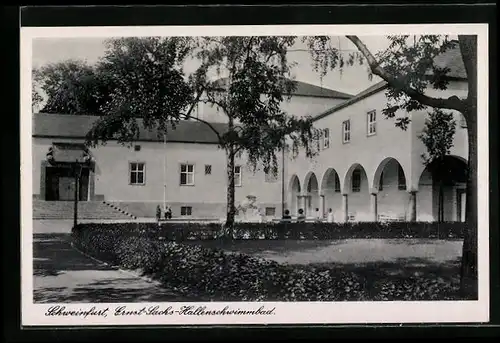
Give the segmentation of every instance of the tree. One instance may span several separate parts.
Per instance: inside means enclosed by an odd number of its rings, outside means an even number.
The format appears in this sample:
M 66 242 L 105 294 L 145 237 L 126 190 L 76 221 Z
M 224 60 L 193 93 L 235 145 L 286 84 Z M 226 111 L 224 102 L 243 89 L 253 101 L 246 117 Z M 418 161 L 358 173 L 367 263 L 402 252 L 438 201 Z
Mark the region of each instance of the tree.
M 439 109 L 434 109 L 426 120 L 424 130 L 419 136 L 421 140 L 426 147 L 427 153 L 422 154 L 423 163 L 430 169 L 434 176 L 436 176 L 439 187 L 438 216 L 438 222 L 444 222 L 444 203 L 443 188 L 446 177 L 444 169 L 445 165 L 445 159 L 453 145 L 453 140 L 456 128 L 455 122 L 453 118 L 453 113 L 444 111 Z
M 220 147 L 225 150 L 227 158 L 227 211 L 225 227 L 227 235 L 231 236 L 236 211 L 235 204 L 235 182 L 234 178 L 235 158 L 238 154 L 245 153 L 248 158 L 248 163 L 255 170 L 260 163 L 265 172 L 277 173 L 278 163 L 277 153 L 283 149 L 291 148 L 295 154 L 303 147 L 307 157 L 315 156 L 315 144 L 310 144 L 318 138 L 318 131 L 313 128 L 311 118 L 297 118 L 286 114 L 279 105 L 292 94 L 296 84 L 289 78 L 292 64 L 287 61 L 287 51 L 295 43 L 296 37 L 254 37 L 249 37 L 203 37 L 199 40 L 197 57 L 201 60 L 201 65 L 191 79 L 199 99 L 203 102 L 219 108 L 227 118 L 228 128 L 226 133 L 222 134 L 217 133 Z M 222 70 L 228 74 L 226 78 L 210 81 L 207 76 L 212 69 L 220 76 Z
M 32 93 L 33 103 L 37 105 L 41 104 L 43 99 L 39 92 L 40 89 L 46 96 L 47 100 L 40 112 L 53 113 L 76 114 L 94 114 L 100 112 L 100 107 L 108 101 L 109 87 L 110 85 L 97 74 L 95 68 L 82 61 L 74 60 L 68 60 L 66 61 L 50 64 L 33 70 L 33 78 Z
M 198 39 L 174 37 L 168 38 L 148 37 L 113 39 L 107 41 L 107 49 L 103 58 L 92 68 L 84 64 L 62 64 L 57 70 L 43 73 L 50 105 L 45 107 L 48 112 L 81 113 L 91 113 L 101 115 L 87 135 L 87 144 L 94 146 L 115 138 L 123 145 L 134 140 L 141 129 L 137 119 L 141 118 L 145 129 L 158 129 L 159 134 L 165 134 L 169 126 L 174 127 L 179 120 L 196 120 L 202 122 L 216 134 L 220 148 L 225 151 L 227 158 L 227 212 L 224 232 L 230 237 L 235 217 L 235 156 L 245 154 L 254 172 L 260 164 L 266 172 L 277 173 L 278 165 L 277 153 L 283 149 L 291 149 L 296 155 L 300 148 L 304 148 L 308 157 L 315 155 L 315 145 L 310 143 L 316 140 L 319 132 L 312 127 L 311 118 L 297 118 L 287 115 L 279 105 L 294 92 L 295 84 L 289 77 L 291 64 L 286 59 L 287 50 L 295 41 L 296 37 L 202 37 Z M 227 130 L 221 133 L 209 122 L 190 115 L 194 107 L 199 102 L 219 107 L 227 118 Z M 199 58 L 200 67 L 187 78 L 182 68 L 188 56 Z M 216 81 L 208 77 L 214 70 L 219 77 Z M 221 72 L 227 72 L 228 78 L 220 78 Z
M 461 288 L 463 295 L 477 295 L 477 134 L 477 35 L 458 35 L 458 45 L 467 77 L 468 93 L 466 98 L 460 98 L 455 95 L 445 98 L 434 97 L 426 94 L 426 90 L 429 85 L 436 89 L 447 89 L 449 68 L 439 67 L 435 62 L 435 57 L 456 45 L 447 36 L 427 35 L 418 36 L 411 40 L 409 36 L 388 36 L 390 47 L 382 52 L 374 55 L 359 37 L 350 35 L 347 37 L 356 47 L 359 53 L 352 53 L 346 56 L 333 45 L 329 37 L 308 37 L 303 40 L 308 43 L 316 68 L 324 74 L 331 69 L 366 61 L 371 74 L 376 75 L 386 81 L 389 87 L 386 94 L 389 101 L 384 111 L 386 118 L 394 118 L 396 125 L 405 130 L 410 121 L 407 113 L 426 108 L 446 109 L 458 111 L 464 116 L 468 130 L 468 159 L 466 205 L 466 230 L 464 239 L 461 272 Z M 404 116 L 395 118 L 397 110 Z

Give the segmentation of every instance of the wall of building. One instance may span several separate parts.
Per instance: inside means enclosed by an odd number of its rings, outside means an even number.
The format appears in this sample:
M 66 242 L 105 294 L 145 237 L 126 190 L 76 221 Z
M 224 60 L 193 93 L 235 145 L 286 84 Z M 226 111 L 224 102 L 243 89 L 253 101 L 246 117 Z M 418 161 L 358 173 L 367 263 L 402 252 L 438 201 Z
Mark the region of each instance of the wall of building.
M 328 128 L 330 132 L 330 144 L 328 148 L 322 150 L 312 159 L 306 158 L 302 152 L 295 159 L 290 156 L 288 179 L 296 174 L 303 184 L 306 174 L 312 171 L 322 179 L 328 169 L 333 168 L 339 174 L 342 190 L 350 183 L 351 170 L 354 165 L 360 164 L 365 171 L 368 182 L 368 189 L 372 189 L 376 170 L 386 158 L 395 158 L 402 166 L 407 176 L 411 165 L 411 138 L 409 132 L 395 127 L 393 120 L 385 119 L 381 112 L 386 102 L 385 94 L 380 92 L 375 94 L 316 121 L 313 125 L 319 129 Z M 375 135 L 367 136 L 367 113 L 376 109 L 377 117 L 377 131 Z M 342 122 L 350 119 L 351 134 L 350 143 L 342 143 Z
M 212 144 L 168 143 L 166 150 L 161 142 L 137 142 L 141 147 L 140 151 L 136 151 L 132 148 L 124 147 L 115 142 L 110 142 L 91 150 L 96 162 L 95 175 L 95 194 L 110 202 L 121 203 L 134 211 L 153 215 L 157 205 L 163 203 L 163 156 L 166 152 L 166 202 L 173 205 L 174 214 L 180 212 L 180 206 L 193 206 L 193 217 L 206 216 L 223 216 L 226 211 L 227 187 L 226 160 L 225 153 Z M 262 207 L 276 207 L 276 214 L 281 216 L 281 176 L 273 182 L 266 182 L 264 171 L 259 170 L 254 173 L 252 169 L 246 165 L 246 159 L 244 155 L 235 162 L 242 167 L 242 185 L 235 190 L 236 204 L 244 200 L 247 195 L 256 195 L 258 204 Z M 40 182 L 41 162 L 45 160 L 46 154 L 52 142 L 83 142 L 75 139 L 63 139 L 33 138 L 33 191 L 35 195 L 40 193 Z M 130 185 L 129 180 L 129 165 L 132 161 L 145 163 L 145 185 Z M 194 164 L 194 186 L 180 185 L 180 165 L 183 163 Z M 211 175 L 205 175 L 205 165 L 211 165 Z
M 294 96 L 289 99 L 285 98 L 281 105 L 282 110 L 288 114 L 298 117 L 302 117 L 310 115 L 316 115 L 325 111 L 345 101 L 344 99 L 300 96 Z M 216 106 L 212 106 L 211 104 L 199 103 L 196 108 L 193 115 L 195 115 L 201 119 L 212 122 L 227 122 L 227 118 L 222 110 Z
M 425 167 L 423 163 L 422 154 L 427 153 L 427 149 L 419 137 L 425 127 L 425 122 L 428 117 L 428 113 L 431 109 L 423 111 L 416 111 L 411 114 L 411 122 L 409 130 L 411 131 L 412 160 L 411 175 L 411 184 L 414 189 L 418 189 L 418 182 Z M 464 160 L 468 160 L 468 144 L 467 129 L 461 126 L 463 116 L 460 112 L 449 110 L 445 110 L 453 113 L 456 126 L 456 130 L 452 147 L 450 151 L 450 155 L 456 156 Z M 467 83 L 463 81 L 451 81 L 446 90 L 440 90 L 428 89 L 426 93 L 430 96 L 442 98 L 447 98 L 454 95 L 464 98 L 467 96 Z

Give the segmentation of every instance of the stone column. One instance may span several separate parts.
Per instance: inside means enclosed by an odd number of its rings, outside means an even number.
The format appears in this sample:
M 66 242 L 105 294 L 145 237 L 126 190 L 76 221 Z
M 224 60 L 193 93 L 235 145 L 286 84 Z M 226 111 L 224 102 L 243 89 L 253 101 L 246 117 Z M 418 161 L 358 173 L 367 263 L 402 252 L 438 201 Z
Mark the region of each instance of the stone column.
M 325 197 L 324 195 L 320 195 L 320 203 L 319 208 L 321 216 L 322 219 L 324 217 L 325 209 Z
M 377 193 L 371 193 L 370 205 L 372 221 L 377 222 L 378 220 L 378 210 L 377 197 Z
M 348 220 L 348 194 L 342 194 L 342 202 L 343 218 L 344 222 L 347 222 Z
M 300 209 L 303 209 L 305 212 L 304 205 L 304 199 L 305 199 L 303 195 L 298 195 L 297 214 Z
M 417 216 L 416 205 L 416 191 L 411 191 L 409 192 L 410 196 L 410 201 L 409 210 L 410 212 L 409 221 L 413 221 L 412 222 L 416 221 Z

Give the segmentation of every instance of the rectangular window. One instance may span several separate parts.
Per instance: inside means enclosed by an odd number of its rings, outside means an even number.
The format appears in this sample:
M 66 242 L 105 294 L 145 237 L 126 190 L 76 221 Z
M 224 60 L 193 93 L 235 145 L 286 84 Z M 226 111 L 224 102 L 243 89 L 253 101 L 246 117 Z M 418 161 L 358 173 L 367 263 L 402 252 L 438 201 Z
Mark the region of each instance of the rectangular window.
M 361 184 L 361 172 L 359 169 L 355 169 L 352 174 L 352 192 L 360 192 Z
M 205 165 L 205 175 L 211 175 L 212 171 L 212 166 L 210 165 Z
M 371 111 L 367 113 L 367 132 L 368 136 L 374 135 L 376 132 L 376 111 Z
M 340 193 L 341 190 L 339 189 L 341 188 L 340 185 L 340 181 L 338 176 L 339 175 L 335 173 L 335 191 L 336 193 Z
M 235 186 L 241 186 L 242 184 L 242 170 L 241 166 L 235 166 L 234 169 L 234 176 Z
M 134 145 L 134 151 L 140 151 L 141 150 L 141 146 L 139 145 Z
M 191 216 L 192 214 L 192 207 L 190 206 L 182 206 L 181 209 L 181 216 Z
M 183 185 L 194 185 L 194 165 L 192 164 L 181 164 L 180 179 L 180 184 Z
M 139 163 L 135 162 L 129 164 L 130 173 L 130 177 L 129 182 L 132 185 L 144 185 L 145 183 L 145 163 Z
M 343 143 L 346 143 L 350 141 L 350 120 L 347 120 L 342 123 L 342 135 Z
M 379 185 L 379 191 L 382 191 L 383 190 L 384 178 L 384 173 L 382 172 L 380 176 Z
M 266 207 L 265 210 L 265 215 L 268 216 L 275 216 L 276 210 L 276 208 L 274 207 Z
M 329 129 L 327 128 L 323 130 L 323 149 L 325 149 L 329 148 L 330 137 L 329 133 Z
M 399 164 L 398 167 L 398 190 L 406 190 L 406 181 L 403 169 L 402 168 Z

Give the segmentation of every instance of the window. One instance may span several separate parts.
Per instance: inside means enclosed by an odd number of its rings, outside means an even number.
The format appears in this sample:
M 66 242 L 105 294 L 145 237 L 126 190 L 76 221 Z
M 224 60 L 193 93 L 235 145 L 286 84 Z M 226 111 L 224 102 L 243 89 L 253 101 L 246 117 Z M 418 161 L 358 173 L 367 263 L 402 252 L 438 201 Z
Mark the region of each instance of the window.
M 346 143 L 350 141 L 350 120 L 347 120 L 343 122 L 342 127 L 342 133 L 343 143 Z
M 329 129 L 327 128 L 323 130 L 323 149 L 325 149 L 329 148 L 330 137 L 329 134 Z
M 235 166 L 234 169 L 234 176 L 235 186 L 241 186 L 242 184 L 242 170 L 241 166 Z
M 339 175 L 335 173 L 335 191 L 336 193 L 340 193 L 340 180 L 338 176 Z
M 376 111 L 371 111 L 367 113 L 367 135 L 370 136 L 375 134 L 376 132 Z
M 355 169 L 352 174 L 352 192 L 360 192 L 361 184 L 361 172 L 359 169 Z
M 276 208 L 274 207 L 266 207 L 265 210 L 265 216 L 275 216 L 276 210 Z
M 406 181 L 403 169 L 402 169 L 401 165 L 398 165 L 398 190 L 406 190 Z
M 181 216 L 191 216 L 192 214 L 192 207 L 190 206 L 182 206 L 181 209 Z
M 139 145 L 135 145 L 134 147 L 134 151 L 140 151 L 141 150 L 141 146 Z
M 180 180 L 180 184 L 183 185 L 194 185 L 194 165 L 192 164 L 181 164 Z
M 139 163 L 133 162 L 135 163 L 130 163 L 129 167 L 130 169 L 130 178 L 129 183 L 132 185 L 144 185 L 145 183 L 145 163 Z
M 382 172 L 380 176 L 379 185 L 379 191 L 382 191 L 384 186 L 383 187 L 384 179 L 384 173 Z
M 210 165 L 205 165 L 205 175 L 211 175 L 212 170 L 212 166 Z
M 270 169 L 266 174 L 265 172 L 265 182 L 267 182 L 272 183 L 277 181 L 278 179 L 278 175 L 279 171 L 277 171 L 276 176 L 273 172 L 271 168 Z

